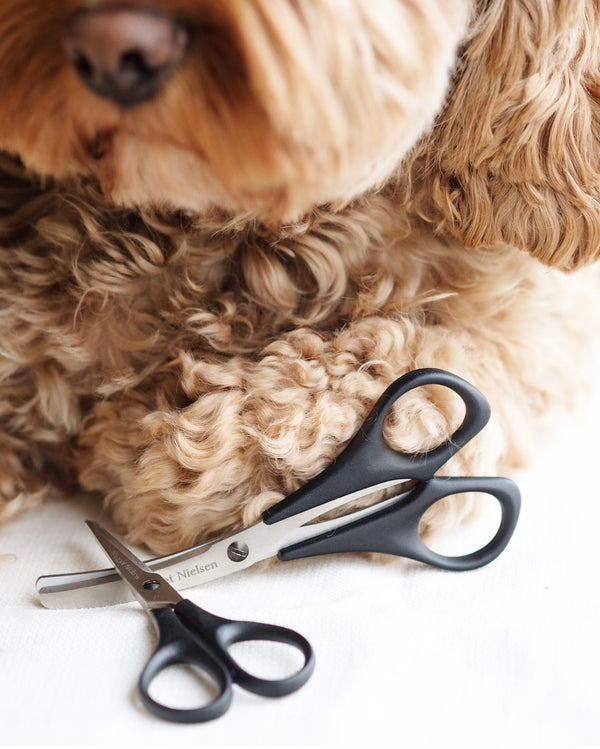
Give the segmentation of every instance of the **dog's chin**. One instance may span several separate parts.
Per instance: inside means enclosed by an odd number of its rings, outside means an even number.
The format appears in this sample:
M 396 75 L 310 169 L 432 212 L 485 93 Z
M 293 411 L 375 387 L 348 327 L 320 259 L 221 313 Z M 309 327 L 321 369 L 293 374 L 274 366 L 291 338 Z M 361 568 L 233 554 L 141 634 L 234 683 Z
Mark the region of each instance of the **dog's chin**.
M 267 224 L 298 220 L 316 206 L 343 207 L 364 193 L 384 183 L 401 160 L 405 150 L 404 138 L 393 139 L 377 154 L 360 158 L 346 158 L 333 147 L 323 151 L 283 148 L 277 138 L 268 139 L 268 130 L 264 131 L 262 146 L 250 144 L 247 148 L 230 149 L 233 160 L 228 153 L 207 155 L 201 144 L 183 144 L 150 132 L 141 134 L 119 124 L 98 128 L 86 128 L 80 124 L 75 128 L 74 147 L 69 159 L 56 163 L 51 157 L 56 151 L 47 148 L 41 159 L 34 159 L 25 164 L 33 171 L 61 182 L 74 182 L 91 179 L 96 181 L 107 201 L 124 208 L 164 208 L 199 213 L 214 209 L 231 214 L 250 214 Z

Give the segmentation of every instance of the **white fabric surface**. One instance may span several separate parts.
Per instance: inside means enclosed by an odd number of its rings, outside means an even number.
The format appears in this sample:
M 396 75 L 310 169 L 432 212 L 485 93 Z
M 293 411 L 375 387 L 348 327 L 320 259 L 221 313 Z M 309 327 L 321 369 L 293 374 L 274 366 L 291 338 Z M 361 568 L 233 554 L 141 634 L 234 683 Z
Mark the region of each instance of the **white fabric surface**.
M 514 539 L 502 556 L 486 568 L 466 573 L 451 573 L 395 562 L 382 566 L 348 555 L 275 565 L 266 570 L 253 569 L 186 592 L 193 601 L 218 614 L 282 624 L 301 631 L 314 645 L 318 663 L 310 682 L 296 694 L 273 702 L 236 689 L 232 709 L 216 722 L 190 726 L 165 723 L 147 714 L 135 699 L 136 677 L 156 643 L 149 620 L 136 603 L 101 609 L 48 611 L 37 603 L 34 580 L 41 574 L 107 566 L 104 555 L 82 521 L 89 516 L 106 522 L 96 506 L 76 499 L 47 504 L 0 530 L 0 667 L 1 743 L 8 745 L 199 745 L 206 746 L 291 745 L 597 745 L 600 739 L 599 562 L 598 422 L 600 417 L 600 376 L 594 398 L 559 431 L 548 436 L 532 469 L 518 477 L 524 506 Z

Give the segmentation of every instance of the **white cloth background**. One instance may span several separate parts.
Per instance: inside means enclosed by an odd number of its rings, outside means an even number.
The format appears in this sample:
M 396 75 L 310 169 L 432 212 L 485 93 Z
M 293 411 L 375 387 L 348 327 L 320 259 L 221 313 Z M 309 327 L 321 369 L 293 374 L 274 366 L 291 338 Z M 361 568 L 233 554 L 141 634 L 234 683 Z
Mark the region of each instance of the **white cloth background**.
M 535 466 L 517 478 L 523 495 L 522 515 L 513 540 L 503 555 L 486 568 L 466 573 L 452 573 L 395 562 L 381 566 L 347 555 L 274 565 L 265 571 L 252 569 L 186 592 L 194 602 L 221 615 L 283 624 L 302 632 L 314 646 L 318 665 L 309 683 L 294 695 L 275 701 L 250 695 L 237 688 L 231 710 L 216 722 L 190 726 L 165 723 L 147 714 L 135 699 L 136 677 L 156 643 L 149 620 L 136 603 L 100 609 L 48 611 L 37 603 L 34 580 L 42 574 L 106 566 L 106 559 L 82 520 L 89 517 L 107 522 L 95 505 L 75 499 L 50 503 L 0 529 L 0 716 L 0 743 L 8 745 L 331 745 L 596 745 L 600 740 L 599 464 L 600 372 L 593 400 L 541 446 Z

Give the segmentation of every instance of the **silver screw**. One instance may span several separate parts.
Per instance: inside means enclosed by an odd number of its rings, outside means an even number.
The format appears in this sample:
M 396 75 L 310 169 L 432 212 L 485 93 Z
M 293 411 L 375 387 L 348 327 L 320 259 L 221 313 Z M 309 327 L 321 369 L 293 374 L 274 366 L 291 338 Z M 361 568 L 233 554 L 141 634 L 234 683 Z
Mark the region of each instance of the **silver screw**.
M 229 545 L 227 551 L 227 555 L 230 560 L 234 562 L 239 562 L 244 560 L 248 557 L 249 551 L 249 547 L 244 543 L 234 542 Z

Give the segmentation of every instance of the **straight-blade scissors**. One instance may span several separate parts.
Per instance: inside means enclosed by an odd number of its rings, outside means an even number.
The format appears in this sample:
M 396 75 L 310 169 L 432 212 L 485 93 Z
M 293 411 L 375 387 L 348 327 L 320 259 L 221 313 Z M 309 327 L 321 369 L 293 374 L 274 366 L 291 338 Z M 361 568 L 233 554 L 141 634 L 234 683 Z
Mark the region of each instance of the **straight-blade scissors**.
M 308 680 L 314 669 L 314 653 L 308 641 L 301 635 L 293 630 L 278 626 L 256 622 L 232 620 L 216 616 L 185 599 L 165 580 L 98 524 L 92 521 L 86 521 L 98 541 L 135 597 L 151 617 L 159 638 L 157 648 L 149 659 L 139 678 L 138 691 L 143 704 L 152 713 L 165 720 L 186 723 L 206 722 L 225 714 L 231 703 L 234 683 L 251 692 L 266 697 L 281 697 L 296 691 Z M 191 708 L 179 708 L 163 704 L 151 695 L 151 686 L 160 673 L 175 664 L 196 667 L 203 675 L 208 676 L 216 689 L 216 695 L 200 706 Z M 281 679 L 265 679 L 252 674 L 242 667 L 229 651 L 230 646 L 237 643 L 257 640 L 280 643 L 295 648 L 303 656 L 304 664 L 291 675 Z
M 434 475 L 449 459 L 483 429 L 490 417 L 490 408 L 486 399 L 474 386 L 454 374 L 438 369 L 422 369 L 407 373 L 392 383 L 381 396 L 359 430 L 340 455 L 319 475 L 262 514 L 262 520 L 250 527 L 198 546 L 146 562 L 152 569 L 158 571 L 174 585 L 183 588 L 216 579 L 273 556 L 283 561 L 339 552 L 378 552 L 400 556 L 448 570 L 469 570 L 488 564 L 504 550 L 514 532 L 520 509 L 520 492 L 513 480 L 497 477 L 442 477 Z M 464 401 L 465 418 L 449 439 L 433 449 L 420 453 L 405 453 L 389 447 L 383 435 L 384 422 L 393 404 L 412 389 L 428 385 L 440 385 L 453 391 Z M 432 551 L 421 539 L 418 526 L 426 510 L 441 498 L 467 492 L 483 493 L 496 498 L 501 510 L 501 519 L 496 534 L 481 549 L 459 556 L 446 556 Z M 70 574 L 43 576 L 36 582 L 41 601 L 48 608 L 66 608 L 108 605 L 131 600 L 132 596 L 113 568 Z M 399 489 L 380 501 L 338 517 L 321 517 L 368 494 L 392 487 Z

